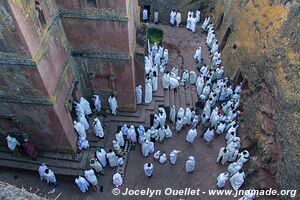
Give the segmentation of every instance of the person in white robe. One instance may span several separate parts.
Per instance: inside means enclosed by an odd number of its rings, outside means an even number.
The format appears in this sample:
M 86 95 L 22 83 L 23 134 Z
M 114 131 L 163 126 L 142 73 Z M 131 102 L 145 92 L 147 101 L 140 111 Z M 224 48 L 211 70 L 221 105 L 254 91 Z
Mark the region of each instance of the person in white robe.
M 218 189 L 222 189 L 224 188 L 226 183 L 229 179 L 229 173 L 227 172 L 223 172 L 225 173 L 221 173 L 217 178 L 217 185 Z
M 214 137 L 214 131 L 213 127 L 211 127 L 205 132 L 204 137 L 205 142 L 206 140 L 206 144 L 209 144 L 212 140 Z
M 121 130 L 124 136 L 127 136 L 128 132 L 128 128 L 127 124 L 123 124 L 121 128 Z
M 46 170 L 45 168 L 45 174 L 44 174 L 46 182 L 52 186 L 53 187 L 57 187 L 58 185 L 58 183 L 57 183 L 55 175 L 53 171 L 47 168 Z
M 78 140 L 77 144 L 78 146 L 79 151 L 80 150 L 87 149 L 89 148 L 89 143 L 87 139 L 83 137 L 79 137 Z
M 175 105 L 172 105 L 170 111 L 169 118 L 174 125 L 176 121 L 175 122 L 176 116 L 176 109 Z
M 176 131 L 177 133 L 182 129 L 183 125 L 183 119 L 179 117 L 177 117 L 176 125 L 175 129 L 176 127 Z
M 228 172 L 229 172 L 231 176 L 236 173 L 240 170 L 242 169 L 243 165 L 243 163 L 241 162 L 234 162 L 230 164 L 229 164 L 228 168 Z
M 199 98 L 202 93 L 204 86 L 205 82 L 203 77 L 199 76 L 198 76 L 196 84 L 196 88 L 198 96 L 199 96 Z
M 198 47 L 195 52 L 194 57 L 195 62 L 198 63 L 199 63 L 202 57 L 201 56 L 201 47 Z
M 136 99 L 136 104 L 141 104 L 142 102 L 142 85 L 138 85 L 138 87 L 137 85 L 135 89 Z
M 155 130 L 159 125 L 160 123 L 160 119 L 158 115 L 156 114 L 154 114 L 153 124 L 152 127 L 154 127 Z
M 145 103 L 149 104 L 150 102 L 151 104 L 152 98 L 152 90 L 153 92 L 152 87 L 152 82 L 150 78 L 148 76 L 145 82 Z
M 182 75 L 181 84 L 182 85 L 187 85 L 189 82 L 189 71 L 187 70 L 185 70 Z
M 216 161 L 217 163 L 221 163 L 223 165 L 228 162 L 229 156 L 227 149 L 228 148 L 221 147 L 223 148 L 220 148 L 218 156 Z
M 76 176 L 75 181 L 76 184 L 82 193 L 86 193 L 88 190 L 89 185 L 88 181 L 84 178 L 80 176 Z
M 160 127 L 162 128 L 159 128 L 158 132 L 159 140 L 161 143 L 164 141 L 166 135 L 166 131 L 164 126 Z
M 120 132 L 116 133 L 115 138 L 118 143 L 120 146 L 120 147 L 124 147 L 125 143 L 124 137 L 122 131 L 118 131 Z
M 180 11 L 177 11 L 176 16 L 176 26 L 179 27 L 181 23 L 181 15 Z
M 165 73 L 164 74 L 162 78 L 162 85 L 164 89 L 169 89 L 170 83 L 170 76 L 168 71 Z
M 153 158 L 157 161 L 159 161 L 160 155 L 161 157 L 161 153 L 158 149 L 158 151 L 154 153 Z
M 209 94 L 211 90 L 209 83 L 208 85 L 207 83 L 202 92 L 202 93 L 205 97 L 207 99 Z
M 231 147 L 228 145 L 227 148 L 229 152 L 229 154 L 228 161 L 231 162 L 235 161 L 237 159 L 239 152 L 239 148 L 237 146 Z
M 168 138 L 172 138 L 172 132 L 169 126 L 167 125 L 165 125 L 165 137 Z
M 15 151 L 17 148 L 17 146 L 21 146 L 20 142 L 14 137 L 13 137 L 9 135 L 6 137 L 7 143 L 8 148 L 12 151 Z
M 240 171 L 236 173 L 230 178 L 229 182 L 230 181 L 232 188 L 236 191 L 243 185 L 245 178 L 246 177 L 244 172 L 242 171 Z
M 186 123 L 190 125 L 191 123 L 192 117 L 192 113 L 190 109 L 190 108 L 187 107 L 185 111 L 185 116 L 187 120 L 187 122 Z
M 162 65 L 164 65 L 164 66 L 168 64 L 169 56 L 168 49 L 165 49 L 164 52 L 163 56 Z
M 94 169 L 95 172 L 99 174 L 99 173 L 104 174 L 104 170 L 103 167 L 97 159 L 93 158 L 90 160 L 90 166 L 93 170 Z
M 154 92 L 158 90 L 158 77 L 156 71 L 154 71 L 152 77 L 152 91 Z
M 145 23 L 148 19 L 148 11 L 149 10 L 145 9 L 144 8 L 142 18 Z
M 145 164 L 144 165 L 144 171 L 145 175 L 149 178 L 152 177 L 153 173 L 153 164 L 151 163 L 147 163 Z
M 154 143 L 148 140 L 145 140 L 142 144 L 142 153 L 144 157 L 148 157 L 150 154 L 154 152 Z
M 165 109 L 163 107 L 159 107 L 158 110 L 159 114 L 158 114 L 160 122 L 160 127 L 164 127 L 165 125 L 166 119 L 167 117 Z
M 199 117 L 197 115 L 193 117 L 192 124 L 192 128 L 198 129 L 197 128 L 197 126 L 199 122 Z
M 179 153 L 182 151 L 176 150 L 174 149 L 170 154 L 170 162 L 173 166 L 174 164 L 175 166 L 177 159 L 178 152 Z
M 159 52 L 158 51 L 155 55 L 154 60 L 154 64 L 158 66 L 161 64 L 161 62 L 160 64 L 161 60 Z
M 177 114 L 177 118 L 183 118 L 185 116 L 185 112 L 183 108 L 181 107 L 180 107 Z
M 89 128 L 89 124 L 85 116 L 86 115 L 80 115 L 82 116 L 78 117 L 78 121 L 83 125 L 85 130 L 88 130 Z
M 47 165 L 44 163 L 43 163 L 39 166 L 38 171 L 40 178 L 41 181 L 46 180 L 45 175 L 45 170 L 48 169 Z
M 159 48 L 158 52 L 160 56 L 161 60 L 163 58 L 164 48 L 163 46 L 159 46 Z
M 157 24 L 159 21 L 159 15 L 158 11 L 155 11 L 154 14 L 154 24 Z
M 162 164 L 166 163 L 167 159 L 167 156 L 164 152 L 159 158 L 159 162 Z
M 154 45 L 152 47 L 152 56 L 155 56 L 158 50 L 158 47 L 156 43 L 154 43 Z
M 203 127 L 207 127 L 209 124 L 209 119 L 210 119 L 204 112 L 201 116 L 201 120 Z
M 84 109 L 85 115 L 89 115 L 92 114 L 92 110 L 91 109 L 90 104 L 85 98 L 81 97 L 80 99 L 80 103 Z
M 194 71 L 190 71 L 189 74 L 189 81 L 191 85 L 195 85 L 197 80 L 197 75 Z
M 247 163 L 245 162 L 249 161 L 250 157 L 250 153 L 246 150 L 242 151 L 238 156 L 239 157 L 237 162 Z
M 96 151 L 96 156 L 98 160 L 103 167 L 106 167 L 107 163 L 106 156 L 107 154 L 103 148 L 97 148 Z
M 107 156 L 108 162 L 109 160 L 109 166 L 112 168 L 116 167 L 117 165 L 118 167 L 118 161 L 117 163 L 118 158 L 112 150 L 109 150 L 109 151 L 106 156 Z
M 118 172 L 114 174 L 113 177 L 113 183 L 117 189 L 118 188 L 123 184 L 123 179 L 120 173 L 118 173 Z
M 204 30 L 206 30 L 206 28 L 208 25 L 210 21 L 210 17 L 206 17 L 204 23 L 203 23 L 201 28 Z
M 128 130 L 128 134 L 127 137 L 132 143 L 136 143 L 137 141 L 136 133 L 135 129 L 133 125 L 132 124 Z
M 144 138 L 145 129 L 143 125 L 139 125 L 138 129 L 137 127 L 138 136 L 138 140 L 141 145 L 142 143 L 144 140 L 143 136 Z
M 189 156 L 187 161 L 186 162 L 186 166 L 185 166 L 187 174 L 188 173 L 190 173 L 194 171 L 195 167 L 195 160 L 193 156 Z
M 172 10 L 171 14 L 170 12 L 170 24 L 173 28 L 174 27 L 176 18 L 176 14 L 175 10 Z
M 98 137 L 102 138 L 104 137 L 104 133 L 100 120 L 97 118 L 95 118 L 93 124 L 94 127 L 93 127 L 95 135 Z
M 219 135 L 223 133 L 224 133 L 225 127 L 226 127 L 225 122 L 226 121 L 221 121 L 217 127 L 216 133 Z
M 80 122 L 74 121 L 73 124 L 74 129 L 75 129 L 79 136 L 80 137 L 85 138 L 87 137 L 85 129 L 82 123 Z
M 174 66 L 171 71 L 170 76 L 170 77 L 174 78 L 178 80 L 180 80 L 180 77 L 178 75 L 178 66 Z
M 118 160 L 118 166 L 123 166 L 124 163 L 124 159 L 121 157 L 119 157 Z
M 176 90 L 176 89 L 179 85 L 179 81 L 175 78 L 171 77 L 169 79 L 169 83 L 171 91 L 173 88 L 174 90 L 175 92 Z
M 116 155 L 121 156 L 123 155 L 123 152 L 119 144 L 116 140 L 113 140 L 112 143 L 113 149 Z
M 94 106 L 97 112 L 100 112 L 101 110 L 101 100 L 99 95 L 93 95 L 92 97 L 93 103 L 94 101 Z
M 201 19 L 201 13 L 199 9 L 197 9 L 196 14 L 196 23 L 199 23 Z
M 193 143 L 195 139 L 197 136 L 197 130 L 194 128 L 193 128 L 189 130 L 186 137 L 186 141 L 190 143 Z
M 96 192 L 100 192 L 99 191 L 98 181 L 93 169 L 89 169 L 91 170 L 85 170 L 84 173 L 85 177 L 89 183 L 93 186 L 93 188 Z
M 196 30 L 196 25 L 197 21 L 196 23 L 196 18 L 192 17 L 190 19 L 190 29 L 194 34 Z
M 117 114 L 117 110 L 118 106 L 117 101 L 114 95 L 112 94 L 111 94 L 108 100 L 109 105 L 113 115 L 116 115 Z
M 188 13 L 187 23 L 186 28 L 190 30 L 191 28 L 191 18 L 194 17 L 190 14 L 190 10 Z
M 83 107 L 79 102 L 78 104 L 75 100 L 74 104 L 77 118 L 83 115 L 85 115 L 85 112 Z

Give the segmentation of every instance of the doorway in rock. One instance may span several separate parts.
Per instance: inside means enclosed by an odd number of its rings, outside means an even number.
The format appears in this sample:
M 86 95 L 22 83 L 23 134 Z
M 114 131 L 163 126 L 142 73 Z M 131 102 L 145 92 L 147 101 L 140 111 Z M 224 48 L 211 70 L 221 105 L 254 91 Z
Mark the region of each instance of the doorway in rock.
M 218 48 L 222 51 L 226 44 L 229 37 L 231 33 L 231 29 L 232 28 L 228 27 L 222 41 L 220 45 L 220 48 Z
M 141 13 L 141 17 L 140 18 L 141 22 L 143 22 L 143 11 L 145 8 L 148 12 L 148 22 L 149 22 L 151 15 L 150 10 L 151 12 L 151 6 L 149 5 L 145 5 L 141 6 L 141 10 L 140 8 Z

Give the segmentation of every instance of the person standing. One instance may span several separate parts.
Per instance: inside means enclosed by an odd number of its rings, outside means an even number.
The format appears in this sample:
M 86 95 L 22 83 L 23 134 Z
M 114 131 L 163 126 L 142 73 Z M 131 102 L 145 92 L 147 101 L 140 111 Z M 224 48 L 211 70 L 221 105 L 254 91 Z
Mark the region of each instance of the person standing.
M 75 181 L 76 184 L 79 188 L 82 193 L 86 193 L 88 190 L 89 185 L 88 181 L 84 178 L 80 176 L 76 176 Z
M 176 14 L 176 26 L 179 27 L 180 27 L 181 19 L 181 14 L 179 10 Z
M 170 24 L 173 28 L 175 24 L 176 14 L 175 10 L 172 10 L 170 14 Z
M 45 172 L 44 175 L 47 182 L 48 183 L 53 187 L 57 187 L 58 185 L 58 183 L 57 183 L 55 175 L 52 170 L 51 170 L 47 168 L 44 172 Z
M 148 20 L 148 10 L 145 8 L 144 7 L 143 14 L 142 18 L 144 22 L 147 22 Z
M 159 21 L 159 14 L 157 10 L 154 12 L 154 22 L 156 25 Z
M 149 163 L 147 163 L 144 165 L 144 169 L 145 175 L 149 178 L 151 178 L 153 174 L 153 164 Z

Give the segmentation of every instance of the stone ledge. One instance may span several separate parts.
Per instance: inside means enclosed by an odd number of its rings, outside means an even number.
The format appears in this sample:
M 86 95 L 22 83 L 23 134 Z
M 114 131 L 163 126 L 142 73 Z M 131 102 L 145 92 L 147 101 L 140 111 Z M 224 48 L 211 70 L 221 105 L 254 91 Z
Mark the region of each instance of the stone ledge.
M 108 52 L 92 51 L 77 49 L 71 49 L 72 56 L 89 57 L 94 58 L 92 57 L 97 58 L 114 59 L 127 60 L 131 60 L 131 56 L 130 55 L 126 53 L 114 52 Z
M 9 103 L 13 103 L 30 104 L 36 104 L 48 106 L 52 106 L 53 104 L 49 99 L 45 98 L 34 98 L 30 97 L 14 96 L 10 96 L 0 95 L 0 102 Z

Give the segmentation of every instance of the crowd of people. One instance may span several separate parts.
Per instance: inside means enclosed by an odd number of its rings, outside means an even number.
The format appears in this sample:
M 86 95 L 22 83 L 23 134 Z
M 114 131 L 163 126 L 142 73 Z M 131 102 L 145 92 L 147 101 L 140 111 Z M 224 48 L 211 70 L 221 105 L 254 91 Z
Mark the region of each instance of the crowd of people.
M 75 182 L 83 193 L 87 192 L 90 185 L 97 191 L 102 190 L 98 183 L 97 174 L 104 174 L 105 167 L 113 168 L 124 165 L 123 155 L 124 147 L 126 142 L 132 145 L 141 145 L 141 154 L 145 157 L 153 156 L 154 160 L 162 164 L 166 163 L 168 159 L 167 153 L 157 149 L 155 143 L 162 143 L 166 140 L 172 139 L 174 130 L 178 134 L 183 129 L 187 129 L 186 142 L 194 143 L 199 131 L 206 144 L 211 145 L 212 140 L 224 135 L 226 140 L 226 147 L 221 148 L 217 157 L 216 162 L 222 165 L 228 165 L 228 170 L 219 174 L 216 183 L 217 188 L 223 189 L 228 181 L 234 190 L 238 190 L 243 184 L 246 177 L 243 166 L 250 158 L 250 153 L 246 150 L 241 151 L 241 141 L 238 135 L 238 131 L 240 120 L 240 102 L 242 87 L 242 83 L 234 87 L 229 78 L 225 76 L 218 41 L 215 34 L 214 26 L 210 17 L 206 17 L 201 27 L 202 31 L 206 33 L 206 43 L 211 59 L 206 65 L 202 56 L 201 47 L 197 48 L 193 57 L 197 66 L 197 72 L 184 69 L 180 76 L 178 66 L 173 67 L 170 72 L 165 70 L 169 60 L 168 50 L 157 44 L 150 45 L 148 40 L 148 53 L 145 57 L 145 93 L 143 98 L 142 86 L 138 85 L 135 90 L 137 104 L 145 103 L 149 104 L 152 100 L 152 93 L 158 90 L 158 87 L 162 87 L 166 90 L 176 90 L 180 86 L 185 87 L 191 85 L 195 85 L 199 99 L 195 107 L 177 108 L 173 104 L 168 115 L 164 107 L 158 107 L 158 113 L 154 115 L 153 123 L 147 131 L 143 125 L 136 126 L 124 124 L 117 132 L 114 139 L 111 143 L 111 148 L 107 152 L 102 148 L 97 148 L 94 157 L 90 159 L 90 169 L 84 170 L 84 177 L 76 176 Z M 78 149 L 83 150 L 89 148 L 86 131 L 90 129 L 88 119 L 93 113 L 88 101 L 81 97 L 79 102 L 74 102 L 76 113 L 76 119 L 74 123 L 74 128 L 78 134 Z M 45 180 L 54 187 L 58 185 L 54 174 L 44 162 L 38 169 L 41 180 Z M 200 22 L 200 11 L 197 9 L 195 18 L 192 11 L 188 11 L 187 28 L 195 32 L 196 24 Z M 102 139 L 105 135 L 100 121 L 97 117 L 93 119 L 93 130 L 96 136 Z M 187 173 L 191 173 L 195 170 L 196 161 L 195 156 L 191 155 L 186 158 L 185 169 Z M 170 17 L 170 23 L 172 27 L 181 23 L 181 15 L 179 11 L 172 10 Z M 112 94 L 108 100 L 111 112 L 116 116 L 118 106 L 116 98 Z M 123 175 L 117 172 L 112 177 L 113 184 L 117 187 L 123 186 Z M 154 172 L 154 167 L 152 163 L 144 163 L 144 170 L 145 176 L 152 177 Z M 174 149 L 169 154 L 170 164 L 176 165 L 177 156 L 182 151 Z M 94 108 L 97 112 L 101 112 L 101 101 L 99 95 L 93 95 Z M 8 136 L 8 145 L 10 149 L 20 144 Z M 143 9 L 143 20 L 148 21 L 148 11 Z M 159 23 L 157 10 L 154 14 L 154 23 Z M 254 196 L 249 195 L 240 198 L 244 200 L 252 200 Z M 161 73 L 162 77 L 162 85 L 158 85 L 158 77 Z M 169 123 L 173 124 L 175 129 L 170 128 Z

